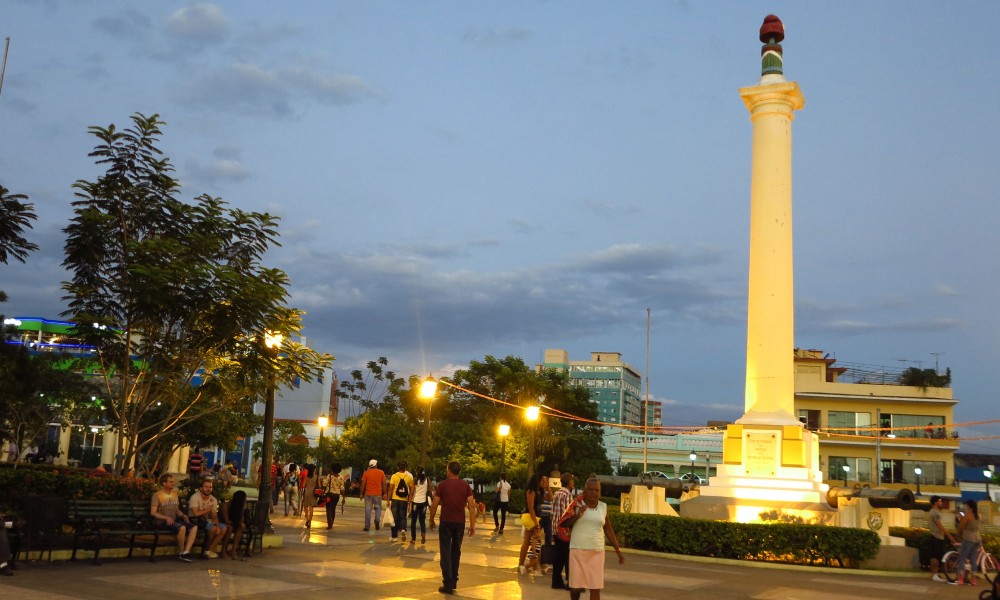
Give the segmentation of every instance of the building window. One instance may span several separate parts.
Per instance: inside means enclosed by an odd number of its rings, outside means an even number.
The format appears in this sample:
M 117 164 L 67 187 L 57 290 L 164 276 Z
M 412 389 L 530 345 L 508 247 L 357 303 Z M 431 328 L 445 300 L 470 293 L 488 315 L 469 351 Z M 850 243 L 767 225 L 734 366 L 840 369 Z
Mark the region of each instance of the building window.
M 816 410 L 800 409 L 798 415 L 800 420 L 806 428 L 812 431 L 817 431 L 820 427 L 820 418 L 821 410 Z
M 828 411 L 828 427 L 835 433 L 851 435 L 861 435 L 872 436 L 874 432 L 871 427 L 871 414 L 863 412 L 861 413 L 850 412 Z
M 938 438 L 943 439 L 948 436 L 944 427 L 945 421 L 944 417 L 925 415 L 889 414 L 881 414 L 879 427 L 883 430 L 883 436 L 890 432 L 898 438 Z
M 849 485 L 851 482 L 868 483 L 872 482 L 871 460 L 867 458 L 844 457 L 830 456 L 827 477 L 828 481 L 845 481 L 845 476 Z M 851 469 L 845 472 L 843 466 L 847 466 Z
M 920 481 L 921 485 L 946 485 L 946 470 L 944 462 L 926 462 L 907 460 L 887 460 L 883 459 L 881 463 L 882 483 L 892 483 L 905 484 L 915 487 L 917 482 L 917 477 L 914 472 L 915 468 L 919 466 L 922 470 Z

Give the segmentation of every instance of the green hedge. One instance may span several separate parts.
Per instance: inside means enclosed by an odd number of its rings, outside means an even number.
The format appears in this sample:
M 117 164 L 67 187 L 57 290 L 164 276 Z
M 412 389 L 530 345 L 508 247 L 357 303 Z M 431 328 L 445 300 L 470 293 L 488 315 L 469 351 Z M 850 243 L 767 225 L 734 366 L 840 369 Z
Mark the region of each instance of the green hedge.
M 7 464 L 0 466 L 0 511 L 10 511 L 15 514 L 21 509 L 22 499 L 27 496 L 54 495 L 69 497 L 96 499 L 123 499 L 147 501 L 158 486 L 151 480 L 119 477 L 94 469 L 87 469 L 47 465 L 18 465 L 16 469 Z
M 890 527 L 890 536 L 904 538 L 906 546 L 918 549 L 919 559 L 921 567 L 929 568 L 930 546 L 932 537 L 928 529 L 918 528 Z M 1000 537 L 984 533 L 981 538 L 984 549 L 994 556 L 1000 556 Z M 953 530 L 952 535 L 958 537 Z
M 776 523 L 772 524 L 746 524 L 651 515 L 631 514 L 608 511 L 620 543 L 626 547 L 679 554 L 734 559 L 809 564 L 833 565 L 857 567 L 861 562 L 876 557 L 881 539 L 874 531 L 825 526 Z

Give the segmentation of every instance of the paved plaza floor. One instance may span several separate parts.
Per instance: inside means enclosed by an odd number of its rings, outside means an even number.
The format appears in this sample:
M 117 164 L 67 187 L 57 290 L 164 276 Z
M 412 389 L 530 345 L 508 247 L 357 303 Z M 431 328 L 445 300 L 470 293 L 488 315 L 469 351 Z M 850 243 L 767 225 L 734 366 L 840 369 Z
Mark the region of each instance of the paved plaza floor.
M 307 532 L 302 520 L 277 515 L 274 521 L 275 531 L 282 536 L 284 547 L 265 550 L 244 562 L 224 559 L 196 560 L 189 565 L 164 555 L 152 563 L 144 558 L 112 558 L 94 566 L 90 560 L 24 562 L 14 576 L 0 578 L 0 600 L 87 600 L 220 599 L 328 598 L 347 599 L 390 598 L 423 600 L 445 598 L 436 591 L 441 583 L 437 549 L 437 532 L 428 532 L 427 544 L 390 542 L 388 530 L 363 532 L 363 508 L 349 505 L 343 515 L 338 513 L 334 529 L 327 531 L 322 518 Z M 975 598 L 983 588 L 957 587 L 931 582 L 926 574 L 879 574 L 863 571 L 793 568 L 687 558 L 651 553 L 626 552 L 626 565 L 618 565 L 614 554 L 609 551 L 603 600 L 621 600 L 639 598 L 749 598 L 761 600 L 855 600 L 859 598 Z M 493 525 L 479 522 L 475 537 L 465 537 L 457 596 L 478 599 L 568 599 L 567 592 L 551 589 L 549 577 L 519 576 L 516 568 L 520 528 L 509 530 L 503 537 L 493 534 Z

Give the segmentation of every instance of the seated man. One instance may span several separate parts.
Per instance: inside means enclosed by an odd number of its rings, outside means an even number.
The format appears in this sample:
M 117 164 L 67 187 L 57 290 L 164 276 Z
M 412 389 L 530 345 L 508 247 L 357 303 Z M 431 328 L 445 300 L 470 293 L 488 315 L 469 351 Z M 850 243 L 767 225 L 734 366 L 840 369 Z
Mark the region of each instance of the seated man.
M 191 522 L 189 518 L 179 510 L 179 501 L 178 494 L 175 488 L 176 482 L 174 476 L 170 474 L 162 474 L 159 480 L 163 487 L 152 495 L 150 513 L 157 521 L 158 528 L 168 531 L 176 535 L 179 553 L 178 558 L 184 562 L 191 562 L 190 551 L 197 537 L 197 526 Z
M 206 478 L 202 481 L 199 491 L 194 493 L 189 500 L 189 514 L 205 527 L 206 537 L 204 548 L 204 554 L 210 558 L 219 558 L 219 555 L 212 549 L 225 537 L 227 530 L 227 525 L 219 522 L 219 502 L 212 494 L 214 485 L 212 479 Z

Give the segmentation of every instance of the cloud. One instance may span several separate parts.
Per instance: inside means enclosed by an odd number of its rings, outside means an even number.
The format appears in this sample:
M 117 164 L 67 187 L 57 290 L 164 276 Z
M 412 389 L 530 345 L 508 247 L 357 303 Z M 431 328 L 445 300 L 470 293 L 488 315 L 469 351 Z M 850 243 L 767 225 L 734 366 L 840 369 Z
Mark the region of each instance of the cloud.
M 936 284 L 933 289 L 934 293 L 940 296 L 959 296 L 962 294 L 951 286 L 946 284 Z
M 292 114 L 294 105 L 297 101 L 310 100 L 323 104 L 346 105 L 378 96 L 377 92 L 358 76 L 342 74 L 324 74 L 298 67 L 269 70 L 249 63 L 236 63 L 213 72 L 186 88 L 177 99 L 180 103 L 190 105 L 202 105 L 227 112 L 238 111 L 284 117 Z
M 139 40 L 147 37 L 152 27 L 151 21 L 144 13 L 131 9 L 125 9 L 115 14 L 99 17 L 92 22 L 92 26 L 97 30 L 113 38 Z
M 470 30 L 462 35 L 462 41 L 469 44 L 487 47 L 498 47 L 511 46 L 530 41 L 534 38 L 534 34 L 529 30 L 518 27 L 512 27 L 504 30 L 488 29 Z
M 166 28 L 166 33 L 175 38 L 199 46 L 221 43 L 227 38 L 230 27 L 230 23 L 221 10 L 216 5 L 205 3 L 198 3 L 178 10 L 167 19 Z
M 431 259 L 459 252 L 455 247 L 424 248 L 423 254 L 393 250 L 381 253 L 331 255 L 320 256 L 306 250 L 302 254 L 282 258 L 294 284 L 292 303 L 306 310 L 308 326 L 334 348 L 344 344 L 411 350 L 419 338 L 437 348 L 492 347 L 505 342 L 541 343 L 553 339 L 574 339 L 634 325 L 634 313 L 655 299 L 668 307 L 673 319 L 697 321 L 740 318 L 739 295 L 700 281 L 664 277 L 653 285 L 625 285 L 633 276 L 634 264 L 627 260 L 596 260 L 601 269 L 589 272 L 578 267 L 595 262 L 590 256 L 569 264 L 543 264 L 494 272 L 442 270 Z M 622 250 L 615 246 L 596 256 L 617 256 Z

